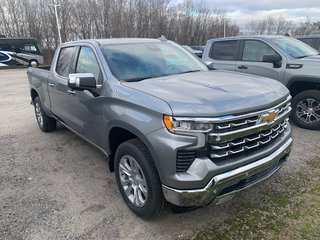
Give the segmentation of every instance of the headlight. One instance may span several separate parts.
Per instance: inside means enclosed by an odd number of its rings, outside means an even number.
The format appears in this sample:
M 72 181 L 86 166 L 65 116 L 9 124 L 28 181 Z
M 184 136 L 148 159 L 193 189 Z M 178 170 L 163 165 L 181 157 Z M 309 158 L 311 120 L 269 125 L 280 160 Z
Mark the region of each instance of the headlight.
M 210 123 L 193 120 L 192 118 L 176 118 L 171 116 L 165 115 L 164 114 L 163 120 L 166 127 L 170 132 L 175 132 L 179 133 L 188 132 L 199 132 L 206 133 L 212 131 L 214 127 L 214 124 Z

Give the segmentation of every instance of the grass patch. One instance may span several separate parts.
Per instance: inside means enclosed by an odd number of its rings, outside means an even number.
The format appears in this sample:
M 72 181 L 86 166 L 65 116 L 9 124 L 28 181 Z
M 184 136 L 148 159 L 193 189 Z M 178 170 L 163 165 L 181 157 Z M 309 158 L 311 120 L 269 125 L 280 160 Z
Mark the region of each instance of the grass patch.
M 307 162 L 308 167 L 304 171 L 292 176 L 279 184 L 278 191 L 270 190 L 262 193 L 259 204 L 251 204 L 249 203 L 238 208 L 234 215 L 223 223 L 219 225 L 205 227 L 191 236 L 184 238 L 187 239 L 201 240 L 214 239 L 289 239 L 313 239 L 320 240 L 320 157 L 317 157 Z

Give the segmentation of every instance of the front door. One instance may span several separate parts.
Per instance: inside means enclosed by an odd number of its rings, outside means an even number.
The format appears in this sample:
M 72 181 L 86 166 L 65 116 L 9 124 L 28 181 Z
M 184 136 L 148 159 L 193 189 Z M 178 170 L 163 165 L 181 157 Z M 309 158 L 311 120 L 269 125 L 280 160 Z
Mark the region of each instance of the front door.
M 104 78 L 102 73 L 101 68 L 94 51 L 90 46 L 80 46 L 75 59 L 75 64 L 71 72 L 74 73 L 91 73 L 96 77 L 97 88 L 83 91 L 69 89 L 68 92 L 68 114 L 72 122 L 72 128 L 86 138 L 92 142 L 100 146 L 102 141 L 105 136 L 102 130 L 103 128 L 103 110 L 104 102 L 105 98 L 101 97 L 100 94 Z
M 280 81 L 282 81 L 284 75 L 285 69 L 285 64 L 279 65 L 281 66 L 276 66 L 272 63 L 263 62 L 263 57 L 266 55 L 275 55 L 275 54 L 279 55 L 273 48 L 264 42 L 257 40 L 245 40 L 243 46 L 243 50 L 242 55 L 238 61 L 236 67 L 236 71 L 245 73 L 271 78 Z

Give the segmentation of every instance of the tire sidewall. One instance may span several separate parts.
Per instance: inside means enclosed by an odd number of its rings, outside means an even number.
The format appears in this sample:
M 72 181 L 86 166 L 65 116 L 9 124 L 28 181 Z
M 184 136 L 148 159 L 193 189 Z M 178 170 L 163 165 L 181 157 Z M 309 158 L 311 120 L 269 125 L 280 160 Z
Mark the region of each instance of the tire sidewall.
M 157 214 L 157 210 L 159 203 L 159 196 L 156 195 L 156 192 L 161 192 L 161 186 L 158 175 L 152 176 L 155 172 L 154 166 L 150 154 L 146 152 L 141 152 L 138 147 L 131 142 L 128 141 L 121 144 L 118 148 L 115 155 L 115 172 L 117 184 L 121 194 L 128 207 L 136 214 L 140 217 L 148 219 L 152 217 Z M 128 155 L 133 157 L 137 161 L 140 166 L 141 170 L 142 170 L 146 180 L 148 191 L 147 201 L 143 207 L 138 207 L 133 204 L 128 198 L 124 191 L 123 187 L 121 183 L 119 171 L 119 164 L 121 159 L 124 155 Z
M 44 132 L 50 132 L 55 130 L 56 128 L 56 123 L 57 125 L 56 119 L 49 117 L 44 110 L 39 97 L 38 95 L 33 101 L 34 109 L 36 117 L 36 120 L 40 129 Z M 36 108 L 36 104 L 39 104 L 41 115 L 42 113 L 43 125 L 43 126 L 40 125 L 37 117 Z
M 45 113 L 44 111 L 41 103 L 39 97 L 36 97 L 33 102 L 34 106 L 34 109 L 36 116 L 37 123 L 39 127 L 42 131 L 43 131 L 47 130 L 45 128 L 46 124 Z M 41 126 L 37 117 L 36 106 L 38 103 L 39 105 L 42 116 L 43 121 L 43 125 Z
M 299 93 L 295 96 L 292 101 L 292 106 L 293 112 L 292 110 L 291 118 L 295 124 L 302 128 L 313 130 L 317 130 L 320 129 L 320 121 L 315 122 L 311 123 L 307 123 L 300 119 L 297 114 L 297 107 L 298 103 L 305 99 L 310 98 L 315 99 L 320 102 L 320 91 L 318 90 L 310 90 Z

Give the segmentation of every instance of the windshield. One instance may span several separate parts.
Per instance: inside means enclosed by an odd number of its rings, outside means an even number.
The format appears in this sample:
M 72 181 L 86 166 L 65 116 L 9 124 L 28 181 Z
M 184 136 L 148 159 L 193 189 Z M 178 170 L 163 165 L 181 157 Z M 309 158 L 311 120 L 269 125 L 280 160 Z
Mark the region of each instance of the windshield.
M 294 58 L 300 58 L 317 55 L 319 54 L 319 52 L 306 44 L 300 41 L 293 38 L 277 38 L 279 39 L 274 39 L 272 40 L 274 44 L 284 51 L 289 55 Z
M 153 78 L 198 71 L 208 71 L 208 68 L 203 63 L 190 53 L 176 44 L 168 42 L 153 42 L 151 43 L 141 43 L 119 44 L 114 44 L 102 45 L 101 48 L 104 56 L 114 76 L 123 81 L 137 81 L 149 78 Z

